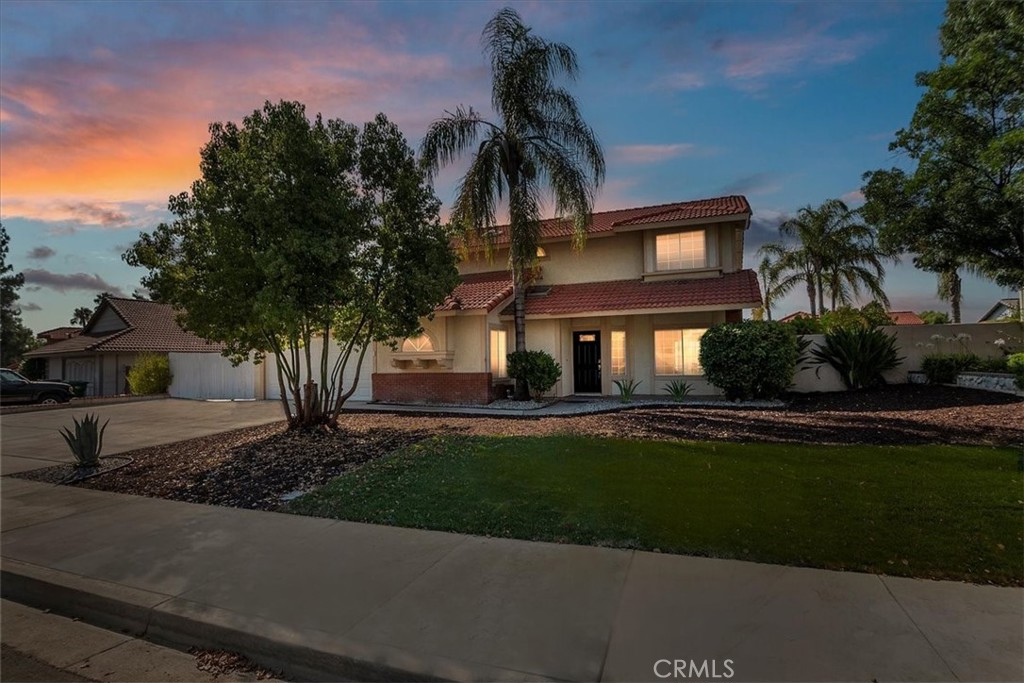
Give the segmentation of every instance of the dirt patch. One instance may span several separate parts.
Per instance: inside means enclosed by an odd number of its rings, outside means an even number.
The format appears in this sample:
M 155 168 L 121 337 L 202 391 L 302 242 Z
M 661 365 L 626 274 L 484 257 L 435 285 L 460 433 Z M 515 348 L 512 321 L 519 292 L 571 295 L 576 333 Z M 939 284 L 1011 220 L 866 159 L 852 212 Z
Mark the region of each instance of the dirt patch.
M 1024 447 L 1024 402 L 1014 396 L 950 387 L 899 385 L 878 390 L 793 397 L 787 408 L 770 410 L 719 408 L 643 408 L 610 414 L 544 418 L 447 417 L 376 413 L 344 414 L 338 433 L 287 433 L 284 423 L 241 429 L 211 436 L 120 454 L 134 459 L 128 466 L 78 484 L 83 487 L 200 503 L 269 510 L 277 509 L 291 495 L 321 486 L 342 473 L 432 435 L 441 433 L 516 436 L 562 434 L 668 440 L 900 445 L 943 443 Z

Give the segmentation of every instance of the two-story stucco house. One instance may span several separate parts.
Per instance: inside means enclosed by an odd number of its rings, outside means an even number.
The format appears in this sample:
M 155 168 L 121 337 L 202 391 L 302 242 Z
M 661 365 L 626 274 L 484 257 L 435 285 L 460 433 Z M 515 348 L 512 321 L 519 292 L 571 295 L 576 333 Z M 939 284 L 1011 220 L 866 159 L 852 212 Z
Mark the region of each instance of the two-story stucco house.
M 549 220 L 543 223 L 538 274 L 526 297 L 527 348 L 547 351 L 562 365 L 562 377 L 551 393 L 557 396 L 617 394 L 613 381 L 625 377 L 640 381 L 639 394 L 664 394 L 663 387 L 675 378 L 690 381 L 698 395 L 717 393 L 703 378 L 698 357 L 700 336 L 711 324 L 742 319 L 742 309 L 761 306 L 760 290 L 754 271 L 742 269 L 744 237 L 752 213 L 745 196 L 727 197 L 593 213 L 583 251 L 571 249 L 572 226 L 566 221 Z M 493 258 L 472 257 L 459 264 L 462 281 L 430 320 L 423 320 L 424 335 L 402 341 L 396 351 L 378 346 L 372 384 L 375 401 L 485 403 L 505 395 L 508 385 L 505 356 L 514 348 L 511 275 L 507 270 L 507 239 L 498 238 Z

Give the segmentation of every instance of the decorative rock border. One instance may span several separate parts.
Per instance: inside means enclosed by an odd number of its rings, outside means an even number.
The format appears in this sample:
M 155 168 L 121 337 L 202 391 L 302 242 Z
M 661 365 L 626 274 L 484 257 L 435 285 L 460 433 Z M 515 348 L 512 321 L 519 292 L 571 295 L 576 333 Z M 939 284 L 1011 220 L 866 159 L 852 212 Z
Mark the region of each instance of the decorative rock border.
M 956 386 L 1011 394 L 1024 395 L 1024 391 L 1018 390 L 1014 374 L 1002 373 L 964 372 L 958 374 L 956 380 Z
M 956 382 L 944 386 L 955 386 L 965 388 L 1013 394 L 1024 397 L 1024 391 L 1017 388 L 1014 374 L 1004 373 L 978 372 L 962 372 L 957 375 Z M 928 384 L 925 373 L 918 371 L 909 371 L 908 376 L 908 384 Z

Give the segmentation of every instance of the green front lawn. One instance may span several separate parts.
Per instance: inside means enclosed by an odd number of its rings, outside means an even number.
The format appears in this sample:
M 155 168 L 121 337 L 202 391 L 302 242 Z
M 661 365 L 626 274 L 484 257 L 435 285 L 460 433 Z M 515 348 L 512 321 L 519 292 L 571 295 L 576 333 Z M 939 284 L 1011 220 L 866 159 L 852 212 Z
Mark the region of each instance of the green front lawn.
M 554 437 L 436 437 L 343 476 L 290 504 L 290 512 L 366 522 L 527 539 L 634 548 L 785 564 L 1003 584 L 1024 584 L 1022 479 L 1016 449 L 952 446 L 881 447 L 633 441 L 562 436 Z

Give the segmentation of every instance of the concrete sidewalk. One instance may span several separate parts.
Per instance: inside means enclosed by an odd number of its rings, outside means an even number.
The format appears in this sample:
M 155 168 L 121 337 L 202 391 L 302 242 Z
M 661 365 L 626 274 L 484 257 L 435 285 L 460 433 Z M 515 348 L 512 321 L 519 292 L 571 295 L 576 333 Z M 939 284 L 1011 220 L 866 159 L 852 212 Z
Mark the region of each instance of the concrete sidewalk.
M 658 680 L 674 666 L 658 660 L 681 660 L 725 672 L 726 660 L 736 680 L 1022 680 L 1024 673 L 1024 606 L 1021 589 L 935 582 L 588 547 L 492 539 L 205 506 L 2 479 L 2 585 L 5 596 L 145 635 L 158 642 L 228 648 L 296 678 L 511 680 Z

